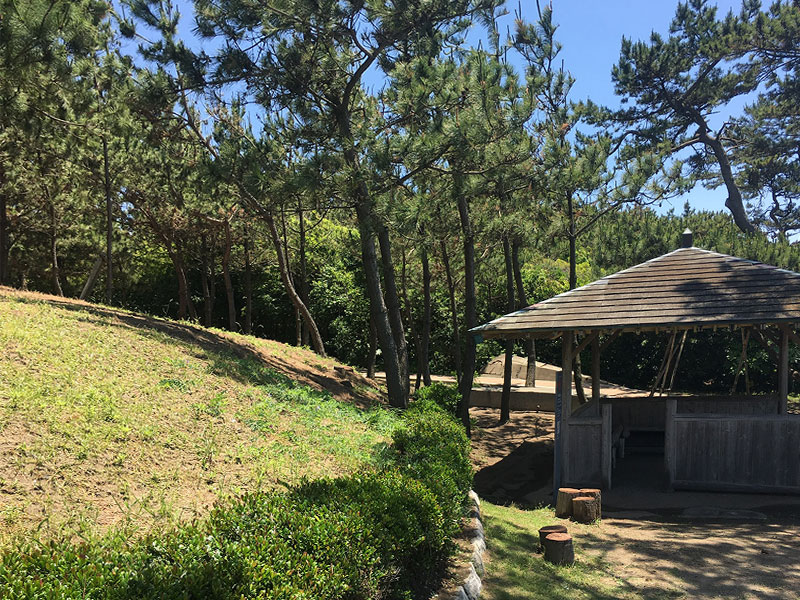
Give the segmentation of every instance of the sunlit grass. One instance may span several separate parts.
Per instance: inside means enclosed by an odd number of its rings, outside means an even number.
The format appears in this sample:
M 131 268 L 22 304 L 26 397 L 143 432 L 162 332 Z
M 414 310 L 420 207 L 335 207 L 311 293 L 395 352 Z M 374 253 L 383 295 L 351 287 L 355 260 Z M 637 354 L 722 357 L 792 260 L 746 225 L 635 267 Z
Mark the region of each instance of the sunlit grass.
M 203 514 L 218 497 L 257 488 L 272 488 L 297 482 L 302 478 L 348 473 L 371 461 L 397 424 L 396 414 L 381 407 L 362 409 L 300 384 L 264 365 L 258 358 L 233 354 L 229 348 L 194 344 L 150 328 L 130 326 L 116 317 L 10 295 L 0 295 L 0 524 L 0 544 L 15 533 L 71 528 L 77 531 L 128 522 L 147 528 L 162 521 L 191 518 Z M 298 366 L 313 361 L 322 368 L 335 363 L 277 343 L 234 336 L 263 351 L 278 352 Z

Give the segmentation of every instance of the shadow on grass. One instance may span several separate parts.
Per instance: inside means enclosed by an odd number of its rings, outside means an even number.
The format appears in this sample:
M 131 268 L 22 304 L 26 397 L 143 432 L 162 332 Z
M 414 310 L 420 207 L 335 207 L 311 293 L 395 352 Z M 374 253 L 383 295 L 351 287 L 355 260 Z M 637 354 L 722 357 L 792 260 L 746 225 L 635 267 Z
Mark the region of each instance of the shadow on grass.
M 356 373 L 344 372 L 310 364 L 298 356 L 291 358 L 288 351 L 284 357 L 257 347 L 246 340 L 236 340 L 223 334 L 190 324 L 168 321 L 150 316 L 135 314 L 67 299 L 41 298 L 14 293 L 14 300 L 30 304 L 46 303 L 56 307 L 83 314 L 82 320 L 102 326 L 126 328 L 142 336 L 163 341 L 163 335 L 204 350 L 214 372 L 252 385 L 281 384 L 291 381 L 308 385 L 319 390 L 327 390 L 338 399 L 351 402 L 361 407 L 375 406 L 379 397 L 377 393 L 370 391 L 370 382 Z
M 702 598 L 797 598 L 800 576 L 795 559 L 800 549 L 800 525 L 796 522 L 740 522 L 714 523 L 689 521 L 678 516 L 654 521 L 643 519 L 609 519 L 596 526 L 578 526 L 566 523 L 573 535 L 576 551 L 576 564 L 572 567 L 555 567 L 545 562 L 535 550 L 538 542 L 537 528 L 556 522 L 549 510 L 528 511 L 485 504 L 487 538 L 490 552 L 487 581 L 487 600 L 531 600 L 551 598 L 604 600 L 614 598 L 639 599 Z

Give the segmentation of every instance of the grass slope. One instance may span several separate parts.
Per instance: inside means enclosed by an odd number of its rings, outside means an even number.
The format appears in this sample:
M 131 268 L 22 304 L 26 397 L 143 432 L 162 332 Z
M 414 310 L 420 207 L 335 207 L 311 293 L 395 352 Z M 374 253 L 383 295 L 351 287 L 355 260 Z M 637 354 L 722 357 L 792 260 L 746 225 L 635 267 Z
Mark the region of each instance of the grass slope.
M 378 393 L 361 377 L 311 352 L 272 342 L 52 297 L 0 288 L 0 544 L 37 529 L 44 536 L 56 531 L 102 530 L 111 525 L 146 528 L 203 515 L 217 498 L 259 488 L 275 488 L 308 477 L 349 473 L 374 459 L 376 449 L 385 443 L 398 420 L 393 412 L 382 407 Z

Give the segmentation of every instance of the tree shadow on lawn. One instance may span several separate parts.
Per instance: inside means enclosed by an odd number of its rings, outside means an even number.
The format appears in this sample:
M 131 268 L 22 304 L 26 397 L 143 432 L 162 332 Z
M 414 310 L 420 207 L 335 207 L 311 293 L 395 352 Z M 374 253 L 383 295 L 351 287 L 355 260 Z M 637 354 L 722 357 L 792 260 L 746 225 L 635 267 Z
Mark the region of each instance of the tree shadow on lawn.
M 800 587 L 800 571 L 797 566 L 797 557 L 800 550 L 799 523 L 773 522 L 697 522 L 674 516 L 655 521 L 636 519 L 606 519 L 596 526 L 587 527 L 577 534 L 580 538 L 580 545 L 587 555 L 596 555 L 608 564 L 612 574 L 624 581 L 643 598 L 659 597 L 654 593 L 671 594 L 664 597 L 712 598 L 797 598 Z
M 238 340 L 228 337 L 225 333 L 212 331 L 201 327 L 89 304 L 80 301 L 39 294 L 14 292 L 14 299 L 25 303 L 38 304 L 45 302 L 53 306 L 75 312 L 83 313 L 82 320 L 99 325 L 125 328 L 139 335 L 162 341 L 164 335 L 202 349 L 211 361 L 213 369 L 240 382 L 258 385 L 265 379 L 276 379 L 269 372 L 270 368 L 292 380 L 319 390 L 327 390 L 337 399 L 353 403 L 362 408 L 374 406 L 382 401 L 381 396 L 374 390 L 372 382 L 350 369 L 329 369 L 322 363 L 323 359 L 310 351 L 298 348 L 286 349 L 284 357 L 265 348 L 259 348 L 245 339 Z
M 800 572 L 796 559 L 800 545 L 800 527 L 797 523 L 765 522 L 690 522 L 685 519 L 672 518 L 659 521 L 606 518 L 600 523 L 588 526 L 555 519 L 549 511 L 531 511 L 489 506 L 486 520 L 489 555 L 486 580 L 486 600 L 535 600 L 549 598 L 609 600 L 613 598 L 644 599 L 688 598 L 695 599 L 775 598 L 780 599 L 797 598 L 800 587 Z M 537 552 L 538 528 L 556 522 L 565 523 L 573 537 L 577 561 L 573 567 L 556 567 L 545 562 Z

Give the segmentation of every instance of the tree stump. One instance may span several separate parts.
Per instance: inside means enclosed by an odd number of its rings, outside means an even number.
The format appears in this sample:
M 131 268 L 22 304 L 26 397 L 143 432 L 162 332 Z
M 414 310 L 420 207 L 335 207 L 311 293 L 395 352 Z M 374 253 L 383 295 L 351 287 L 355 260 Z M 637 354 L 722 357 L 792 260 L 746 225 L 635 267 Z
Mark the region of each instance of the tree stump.
M 598 503 L 595 498 L 588 496 L 578 496 L 572 500 L 573 508 L 573 519 L 578 522 L 586 524 L 594 522 L 599 518 L 598 509 Z
M 597 517 L 599 520 L 602 516 L 601 491 L 600 489 L 590 488 L 583 488 L 579 490 L 580 492 L 580 496 L 590 496 L 595 498 L 597 506 Z
M 574 562 L 574 554 L 572 538 L 568 533 L 551 533 L 545 537 L 544 546 L 544 559 L 556 565 L 572 565 Z
M 573 488 L 559 488 L 556 503 L 555 516 L 559 518 L 569 518 L 572 514 L 572 499 L 580 495 L 580 490 Z
M 547 535 L 554 533 L 567 533 L 567 528 L 563 525 L 549 525 L 539 529 L 539 546 L 538 551 L 541 552 L 544 550 L 544 541 Z

